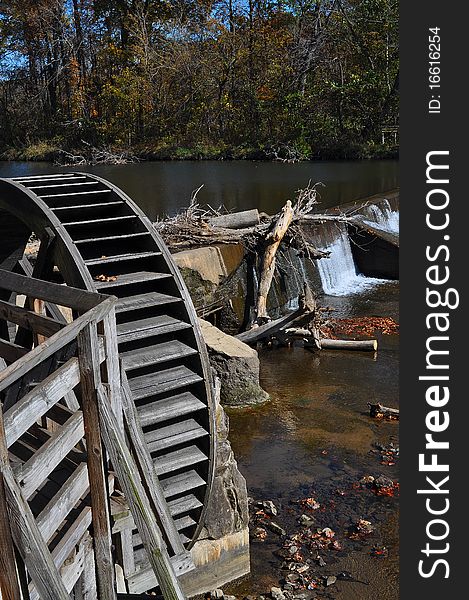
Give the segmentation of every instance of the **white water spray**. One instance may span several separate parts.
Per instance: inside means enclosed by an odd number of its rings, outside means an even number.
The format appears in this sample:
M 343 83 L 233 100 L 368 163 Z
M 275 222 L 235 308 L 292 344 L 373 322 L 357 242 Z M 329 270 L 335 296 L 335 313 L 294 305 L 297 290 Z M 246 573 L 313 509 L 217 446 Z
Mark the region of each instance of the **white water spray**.
M 318 268 L 324 293 L 333 296 L 343 296 L 351 294 L 359 293 L 378 284 L 385 283 L 387 280 L 367 277 L 358 272 L 353 257 L 349 238 L 345 228 L 341 228 L 337 236 L 331 244 L 321 250 L 330 252 L 330 256 L 317 261 Z
M 399 212 L 392 209 L 388 200 L 384 199 L 380 204 L 374 204 L 367 206 L 363 212 L 365 217 L 364 222 L 373 227 L 392 234 L 398 235 L 399 231 Z

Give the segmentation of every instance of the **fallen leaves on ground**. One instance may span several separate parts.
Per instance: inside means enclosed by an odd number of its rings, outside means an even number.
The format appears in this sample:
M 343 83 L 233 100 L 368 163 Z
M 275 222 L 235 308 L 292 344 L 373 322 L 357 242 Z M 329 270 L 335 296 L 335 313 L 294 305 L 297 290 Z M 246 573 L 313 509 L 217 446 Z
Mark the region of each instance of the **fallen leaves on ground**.
M 358 317 L 356 318 L 329 318 L 321 327 L 321 332 L 322 336 L 331 339 L 337 339 L 337 336 L 343 335 L 352 336 L 364 336 L 373 337 L 378 331 L 384 335 L 394 335 L 399 333 L 399 325 L 395 320 L 390 317 Z

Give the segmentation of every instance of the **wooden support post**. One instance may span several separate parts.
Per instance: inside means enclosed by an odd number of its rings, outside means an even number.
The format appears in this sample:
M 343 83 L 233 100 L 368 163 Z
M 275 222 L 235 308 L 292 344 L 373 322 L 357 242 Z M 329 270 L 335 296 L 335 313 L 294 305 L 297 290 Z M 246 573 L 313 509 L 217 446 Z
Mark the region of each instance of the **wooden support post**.
M 0 510 L 0 587 L 2 600 L 20 600 L 21 596 L 19 584 L 16 572 L 16 564 L 13 540 L 9 524 L 9 520 L 3 476 L 4 469 L 9 467 L 8 451 L 7 451 L 3 421 L 3 407 L 0 402 Z
M 121 486 L 129 505 L 153 570 L 157 579 L 165 600 L 184 600 L 184 595 L 171 563 L 147 495 L 139 476 L 139 470 L 131 455 L 111 409 L 104 387 L 102 385 L 98 391 L 99 411 L 102 435 L 107 450 Z
M 95 548 L 96 566 L 99 595 L 100 600 L 116 600 L 110 521 L 109 500 L 107 481 L 104 470 L 104 454 L 101 441 L 101 434 L 99 421 L 97 389 L 100 384 L 100 369 L 98 337 L 95 323 L 90 323 L 78 335 L 79 363 L 81 377 L 82 405 L 87 453 L 87 457 Z

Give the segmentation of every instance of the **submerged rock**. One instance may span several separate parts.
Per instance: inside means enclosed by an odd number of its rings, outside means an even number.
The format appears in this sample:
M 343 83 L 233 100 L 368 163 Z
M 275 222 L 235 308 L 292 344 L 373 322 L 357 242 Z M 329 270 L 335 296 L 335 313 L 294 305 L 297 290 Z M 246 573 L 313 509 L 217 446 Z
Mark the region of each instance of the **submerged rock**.
M 270 397 L 259 385 L 259 359 L 256 351 L 237 339 L 224 333 L 206 321 L 199 319 L 204 340 L 208 348 L 211 364 L 221 381 L 221 402 L 226 405 L 233 406 L 246 406 L 266 401 Z

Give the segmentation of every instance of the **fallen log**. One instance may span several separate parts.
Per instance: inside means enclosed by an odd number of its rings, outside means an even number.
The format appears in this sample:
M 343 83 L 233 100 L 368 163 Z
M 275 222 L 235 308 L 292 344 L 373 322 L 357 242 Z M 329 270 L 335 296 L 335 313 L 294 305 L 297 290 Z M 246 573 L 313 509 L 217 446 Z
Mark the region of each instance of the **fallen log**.
M 305 317 L 305 310 L 301 308 L 296 311 L 290 313 L 285 316 L 259 326 L 256 326 L 249 330 L 236 335 L 235 337 L 247 344 L 252 344 L 262 339 L 270 336 L 284 327 L 288 324 L 293 322 L 299 318 Z
M 364 340 L 360 341 L 352 340 L 344 340 L 328 339 L 322 338 L 320 342 L 321 349 L 353 350 L 368 351 L 376 351 L 378 348 L 378 343 L 376 339 L 370 340 Z
M 399 409 L 387 407 L 379 403 L 375 404 L 368 403 L 370 411 L 370 417 L 375 418 L 387 418 L 393 420 L 399 420 Z
M 256 321 L 268 318 L 267 307 L 267 298 L 271 285 L 275 269 L 277 250 L 289 227 L 294 217 L 294 213 L 291 201 L 288 200 L 282 209 L 278 218 L 273 227 L 268 233 L 265 239 L 266 246 L 263 255 L 259 284 L 256 309 Z
M 212 217 L 207 221 L 211 227 L 215 227 L 231 229 L 240 229 L 252 227 L 258 225 L 260 222 L 260 216 L 257 209 L 253 209 Z

